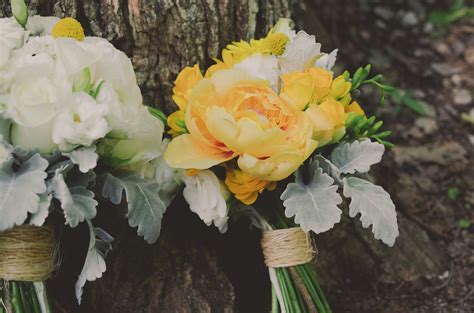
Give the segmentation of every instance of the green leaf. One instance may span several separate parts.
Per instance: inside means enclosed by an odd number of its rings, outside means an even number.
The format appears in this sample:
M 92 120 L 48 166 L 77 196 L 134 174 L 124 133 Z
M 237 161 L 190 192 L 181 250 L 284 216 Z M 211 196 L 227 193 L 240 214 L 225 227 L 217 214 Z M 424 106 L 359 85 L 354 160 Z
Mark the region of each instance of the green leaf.
M 347 177 L 343 179 L 344 185 L 343 193 L 345 197 L 351 199 L 349 206 L 349 215 L 354 218 L 359 212 L 361 215 L 360 219 L 364 228 L 366 228 L 372 225 L 372 231 L 376 239 L 381 239 L 387 246 L 393 246 L 399 234 L 397 222 L 397 216 L 394 205 L 389 195 L 382 187 L 375 185 L 368 181 L 355 177 Z
M 281 196 L 285 209 L 285 215 L 289 218 L 294 216 L 296 222 L 305 231 L 313 230 L 316 234 L 324 232 L 334 227 L 334 225 L 340 221 L 342 211 L 337 207 L 342 201 L 341 197 L 337 192 L 338 186 L 334 185 L 334 180 L 328 175 L 324 173 L 321 168 L 316 168 L 318 165 L 316 161 L 310 164 L 310 176 L 309 183 L 305 184 L 301 175 L 298 171 L 296 175 L 295 183 L 289 183 L 286 189 Z
M 463 218 L 458 221 L 458 224 L 459 228 L 464 229 L 466 229 L 470 227 L 472 223 L 471 222 L 469 219 Z
M 82 91 L 87 93 L 90 94 L 92 88 L 92 84 L 91 73 L 90 68 L 85 68 L 82 72 L 80 77 L 75 81 L 74 80 L 73 89 L 74 92 L 78 92 Z
M 347 173 L 352 174 L 356 172 L 365 173 L 369 171 L 371 166 L 380 162 L 384 153 L 385 149 L 383 145 L 369 140 L 368 138 L 362 141 L 355 141 L 352 143 L 344 142 L 339 144 L 333 151 L 330 158 L 332 163 L 343 173 Z
M 102 275 L 106 270 L 105 257 L 112 248 L 111 243 L 114 239 L 102 229 L 98 228 L 94 228 L 90 220 L 86 220 L 89 227 L 89 235 L 90 237 L 88 250 L 84 265 L 75 286 L 76 296 L 79 304 L 81 304 L 84 284 L 88 281 L 94 281 L 98 278 L 102 277 Z
M 27 218 L 29 213 L 33 214 L 37 213 L 39 209 L 40 195 L 45 193 L 47 189 L 45 181 L 47 175 L 45 171 L 49 163 L 38 154 L 35 154 L 14 171 L 13 159 L 3 163 L 0 169 L 0 231 L 2 231 L 24 223 Z
M 25 28 L 28 21 L 28 9 L 26 5 L 24 0 L 11 0 L 11 3 L 12 13 L 15 18 L 20 25 L 24 28 Z
M 454 187 L 450 187 L 447 192 L 448 198 L 454 201 L 456 201 L 459 197 L 461 193 L 459 189 Z
M 164 202 L 160 199 L 159 194 L 160 186 L 157 182 L 146 181 L 136 174 L 132 173 L 119 173 L 116 177 L 111 174 L 107 174 L 104 185 L 102 190 L 102 194 L 105 198 L 109 198 L 111 202 L 117 205 L 121 203 L 124 191 L 125 192 L 128 204 L 128 213 L 129 225 L 132 227 L 138 227 L 138 235 L 143 236 L 148 243 L 153 243 L 158 239 L 161 229 L 161 223 L 163 215 L 166 209 Z

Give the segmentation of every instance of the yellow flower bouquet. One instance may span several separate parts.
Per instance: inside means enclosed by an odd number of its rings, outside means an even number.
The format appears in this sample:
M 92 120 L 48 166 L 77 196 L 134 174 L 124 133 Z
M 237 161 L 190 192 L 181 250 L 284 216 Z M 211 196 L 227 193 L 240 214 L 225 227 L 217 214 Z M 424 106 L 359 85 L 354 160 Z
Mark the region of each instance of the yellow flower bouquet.
M 351 97 L 362 84 L 371 84 L 380 88 L 383 94 L 391 91 L 391 87 L 384 84 L 380 75 L 368 79 L 370 66 L 357 70 L 352 77 L 347 71 L 336 76 L 331 69 L 335 63 L 337 50 L 328 54 L 320 52 L 321 46 L 313 36 L 301 31 L 297 33 L 290 27 L 291 20 L 281 19 L 264 39 L 237 42 L 229 45 L 222 51 L 222 57 L 203 74 L 198 65 L 183 69 L 176 79 L 172 97 L 179 109 L 168 117 L 169 134 L 173 137 L 165 152 L 165 160 L 173 168 L 182 170 L 185 187 L 183 193 L 192 210 L 208 225 L 214 224 L 221 232 L 226 232 L 228 219 L 244 215 L 252 218 L 252 224 L 262 229 L 262 247 L 273 288 L 272 312 L 331 312 L 330 308 L 318 283 L 314 269 L 309 265 L 316 253 L 310 232 L 318 234 L 330 229 L 341 220 L 343 196 L 350 201 L 348 214 L 353 217 L 360 213 L 363 226 L 372 228 L 375 237 L 392 246 L 398 234 L 397 219 L 394 205 L 385 191 L 364 178 L 370 167 L 380 161 L 386 146 L 392 146 L 385 139 L 390 133 L 379 130 L 383 123 L 373 117 L 367 118 L 362 107 Z

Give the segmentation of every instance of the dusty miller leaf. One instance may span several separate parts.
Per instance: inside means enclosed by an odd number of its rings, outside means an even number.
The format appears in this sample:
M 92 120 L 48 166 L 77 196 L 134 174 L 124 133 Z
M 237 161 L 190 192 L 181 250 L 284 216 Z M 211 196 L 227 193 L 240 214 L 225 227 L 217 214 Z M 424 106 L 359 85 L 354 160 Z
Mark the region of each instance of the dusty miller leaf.
M 382 187 L 375 185 L 368 181 L 355 177 L 344 178 L 344 196 L 351 199 L 349 206 L 349 215 L 354 218 L 359 212 L 361 215 L 360 219 L 364 228 L 366 228 L 372 225 L 372 231 L 376 239 L 379 239 L 389 246 L 393 246 L 399 234 L 395 206 L 389 195 Z
M 47 194 L 43 194 L 41 195 L 40 196 L 40 200 L 38 205 L 39 207 L 37 212 L 31 215 L 29 223 L 31 225 L 39 226 L 43 226 L 44 223 L 49 214 L 49 212 L 51 201 L 52 196 Z
M 301 175 L 297 172 L 295 183 L 289 183 L 286 189 L 281 196 L 281 198 L 286 209 L 284 214 L 289 218 L 295 216 L 295 222 L 305 231 L 313 230 L 316 233 L 321 233 L 333 228 L 334 225 L 340 221 L 340 217 L 342 212 L 337 206 L 343 201 L 341 197 L 337 192 L 338 186 L 334 185 L 334 180 L 328 175 L 324 173 L 321 168 L 316 168 L 317 162 L 310 163 L 310 176 L 309 183 L 305 184 Z
M 112 248 L 111 243 L 113 238 L 103 230 L 99 228 L 94 228 L 90 220 L 86 220 L 89 227 L 90 233 L 89 245 L 85 263 L 76 283 L 75 287 L 76 293 L 76 297 L 80 305 L 82 298 L 84 284 L 88 281 L 93 281 L 99 278 L 101 278 L 106 269 L 105 257 Z
M 61 208 L 63 209 L 66 222 L 70 227 L 75 227 L 86 219 L 90 219 L 94 218 L 97 212 L 96 208 L 98 203 L 94 198 L 94 193 L 83 186 L 79 185 L 73 185 L 68 188 L 63 172 L 65 168 L 60 168 L 56 170 L 55 175 L 51 180 L 49 187 L 53 194 L 53 196 L 61 202 Z
M 24 223 L 27 218 L 29 213 L 35 214 L 39 208 L 40 195 L 46 192 L 46 186 L 45 179 L 47 175 L 45 171 L 49 163 L 38 154 L 34 154 L 16 170 L 13 169 L 13 158 L 4 163 L 0 170 L 0 231 L 2 231 Z
M 78 165 L 79 169 L 82 173 L 86 173 L 93 169 L 97 166 L 98 156 L 96 152 L 96 146 L 92 146 L 90 147 L 82 147 L 74 150 L 68 153 L 64 153 L 64 155 L 70 158 L 73 163 Z
M 342 143 L 335 148 L 331 154 L 331 160 L 339 169 L 343 173 L 347 173 L 352 174 L 356 172 L 365 173 L 369 171 L 371 165 L 375 164 L 380 162 L 385 149 L 383 145 L 376 142 L 371 142 L 369 138 L 362 141 L 355 141 L 352 143 Z
M 128 212 L 127 216 L 131 227 L 138 227 L 138 235 L 143 236 L 148 243 L 153 243 L 158 239 L 161 229 L 161 223 L 163 215 L 166 209 L 165 203 L 161 200 L 159 195 L 160 185 L 153 181 L 146 181 L 138 175 L 133 173 L 122 173 L 116 176 L 109 174 L 106 177 L 104 185 L 102 190 L 102 194 L 105 198 L 109 198 L 111 202 L 117 205 L 121 203 L 123 194 L 125 192 L 128 204 Z

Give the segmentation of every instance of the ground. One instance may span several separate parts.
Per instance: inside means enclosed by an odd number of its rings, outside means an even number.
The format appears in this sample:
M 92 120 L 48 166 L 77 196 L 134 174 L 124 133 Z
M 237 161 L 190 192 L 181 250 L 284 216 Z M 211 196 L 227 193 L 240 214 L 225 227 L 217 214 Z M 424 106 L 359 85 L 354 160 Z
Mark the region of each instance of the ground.
M 351 70 L 370 62 L 373 66 L 373 72 L 383 74 L 391 84 L 410 94 L 411 98 L 397 101 L 396 97 L 388 100 L 383 107 L 375 105 L 378 95 L 374 93 L 360 99 L 370 114 L 376 112 L 386 123 L 386 128 L 394 132 L 391 141 L 397 146 L 385 158 L 382 164 L 376 171 L 377 178 L 392 194 L 400 212 L 423 228 L 442 254 L 446 255 L 448 265 L 445 273 L 432 275 L 396 285 L 387 285 L 376 280 L 372 281 L 373 289 L 363 293 L 352 290 L 329 291 L 335 312 L 474 312 L 474 227 L 469 225 L 474 222 L 474 126 L 473 122 L 474 110 L 473 94 L 474 88 L 474 21 L 468 18 L 461 19 L 451 25 L 436 27 L 429 23 L 430 12 L 441 9 L 446 12 L 447 4 L 440 1 L 319 1 L 315 5 L 320 37 L 327 49 L 338 46 L 340 59 Z M 312 24 L 312 20 L 306 17 L 302 24 Z M 311 12 L 311 8 L 303 6 L 302 10 Z M 415 112 L 410 106 L 422 113 Z

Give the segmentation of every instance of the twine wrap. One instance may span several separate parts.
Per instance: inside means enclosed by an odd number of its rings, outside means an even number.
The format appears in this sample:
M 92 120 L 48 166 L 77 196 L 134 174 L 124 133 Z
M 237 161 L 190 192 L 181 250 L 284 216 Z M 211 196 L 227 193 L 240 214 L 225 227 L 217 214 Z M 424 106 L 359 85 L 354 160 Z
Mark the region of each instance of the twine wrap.
M 316 253 L 311 240 L 311 237 L 300 228 L 294 228 L 264 231 L 263 233 L 261 242 L 266 266 L 270 268 L 287 267 L 308 263 L 315 257 Z
M 56 247 L 54 233 L 52 227 L 40 227 L 28 225 L 22 225 L 0 233 L 0 279 L 11 281 L 24 281 L 35 282 L 44 281 L 50 278 L 55 268 Z

